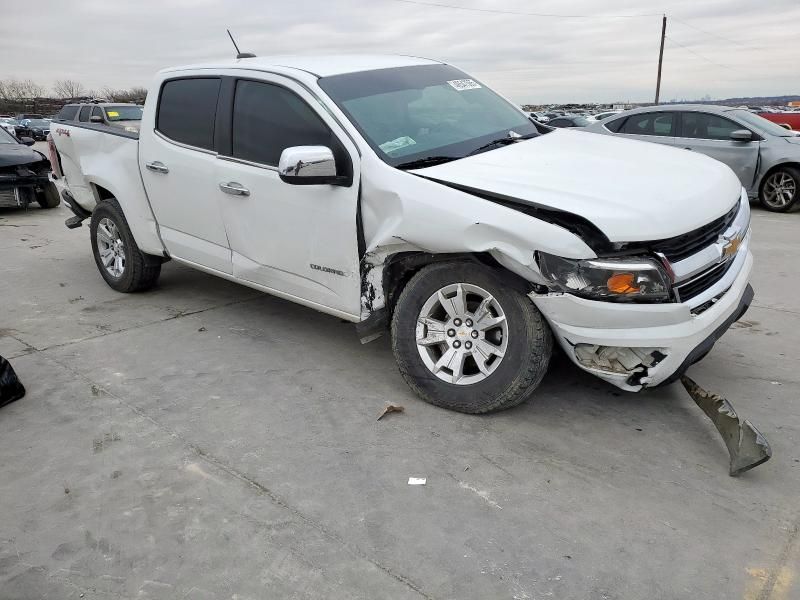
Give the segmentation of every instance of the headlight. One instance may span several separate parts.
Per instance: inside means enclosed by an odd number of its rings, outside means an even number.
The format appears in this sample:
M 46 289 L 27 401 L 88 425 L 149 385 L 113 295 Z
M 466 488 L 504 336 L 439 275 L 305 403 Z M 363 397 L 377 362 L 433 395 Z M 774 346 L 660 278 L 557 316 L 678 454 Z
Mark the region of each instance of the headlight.
M 669 300 L 670 296 L 668 278 L 662 267 L 654 260 L 646 257 L 573 260 L 539 252 L 538 261 L 542 274 L 561 291 L 592 299 L 629 302 L 642 301 L 656 302 Z

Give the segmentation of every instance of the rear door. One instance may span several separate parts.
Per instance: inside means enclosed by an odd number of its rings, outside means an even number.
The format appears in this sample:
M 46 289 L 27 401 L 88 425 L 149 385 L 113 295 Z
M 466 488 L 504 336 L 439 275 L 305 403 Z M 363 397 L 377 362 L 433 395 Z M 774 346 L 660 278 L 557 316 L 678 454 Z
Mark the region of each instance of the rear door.
M 360 314 L 360 281 L 356 218 L 358 199 L 359 163 L 357 150 L 348 137 L 325 111 L 318 110 L 319 102 L 303 87 L 284 77 L 266 74 L 255 80 L 241 78 L 229 80 L 230 136 L 220 149 L 216 172 L 215 187 L 223 212 L 232 251 L 234 275 L 317 307 L 354 315 Z M 291 146 L 325 146 L 333 150 L 339 175 L 352 174 L 352 184 L 346 187 L 327 184 L 294 185 L 283 182 L 276 171 L 281 151 Z M 247 192 L 234 195 L 229 191 L 231 186 Z
M 677 117 L 676 113 L 668 111 L 638 113 L 628 116 L 622 124 L 617 133 L 628 138 L 670 145 L 674 145 L 677 126 Z
M 753 184 L 759 153 L 759 136 L 754 133 L 752 141 L 743 142 L 730 139 L 730 134 L 735 131 L 749 128 L 717 114 L 692 111 L 680 112 L 680 131 L 677 138 L 678 146 L 705 154 L 726 164 L 735 172 L 744 186 L 748 188 Z
M 140 137 L 139 164 L 146 191 L 159 225 L 162 239 L 172 256 L 227 274 L 232 272 L 230 249 L 219 205 L 219 197 L 215 174 L 216 159 L 215 134 L 221 78 L 204 75 L 167 79 L 161 86 L 156 106 L 145 112 L 147 120 Z

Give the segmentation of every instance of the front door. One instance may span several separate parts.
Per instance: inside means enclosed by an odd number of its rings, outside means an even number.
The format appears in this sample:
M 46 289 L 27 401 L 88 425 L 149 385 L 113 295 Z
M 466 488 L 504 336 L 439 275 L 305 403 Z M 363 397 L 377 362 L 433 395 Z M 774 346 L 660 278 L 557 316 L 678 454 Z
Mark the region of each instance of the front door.
M 748 129 L 740 124 L 719 115 L 701 112 L 681 112 L 681 127 L 679 135 L 676 139 L 677 146 L 705 154 L 728 165 L 736 174 L 744 187 L 749 189 L 753 184 L 758 161 L 759 143 L 755 134 L 753 141 L 738 141 L 730 139 L 730 134 L 734 131 Z
M 218 195 L 232 252 L 233 272 L 236 277 L 265 286 L 280 294 L 332 312 L 360 315 L 360 280 L 357 236 L 358 176 L 359 163 L 356 148 L 330 116 L 315 109 L 319 104 L 305 89 L 289 80 L 269 75 L 267 80 L 231 79 L 233 98 L 231 103 L 230 134 L 225 152 L 221 147 L 215 170 Z M 339 174 L 352 174 L 352 183 L 346 187 L 327 184 L 311 185 L 293 185 L 282 182 L 276 168 L 282 151 L 293 146 L 325 146 L 333 150 Z
M 140 136 L 139 165 L 146 191 L 160 228 L 162 240 L 172 256 L 227 274 L 232 272 L 230 249 L 220 208 L 214 169 L 217 163 L 214 138 L 217 105 L 221 82 L 219 77 L 186 77 L 166 81 L 161 88 L 157 110 L 153 107 L 145 113 L 154 121 L 142 130 L 151 132 Z

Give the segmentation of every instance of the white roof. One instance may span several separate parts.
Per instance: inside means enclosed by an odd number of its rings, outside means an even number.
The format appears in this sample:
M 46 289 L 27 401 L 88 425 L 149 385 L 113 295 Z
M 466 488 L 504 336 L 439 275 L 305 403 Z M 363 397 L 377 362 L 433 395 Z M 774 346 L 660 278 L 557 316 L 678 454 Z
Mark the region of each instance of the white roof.
M 312 55 L 308 56 L 282 55 L 238 59 L 164 69 L 162 72 L 170 72 L 195 69 L 218 69 L 251 67 L 255 69 L 266 69 L 278 67 L 301 70 L 322 77 L 340 74 L 408 66 L 442 64 L 438 61 L 417 57 L 397 55 L 354 55 Z

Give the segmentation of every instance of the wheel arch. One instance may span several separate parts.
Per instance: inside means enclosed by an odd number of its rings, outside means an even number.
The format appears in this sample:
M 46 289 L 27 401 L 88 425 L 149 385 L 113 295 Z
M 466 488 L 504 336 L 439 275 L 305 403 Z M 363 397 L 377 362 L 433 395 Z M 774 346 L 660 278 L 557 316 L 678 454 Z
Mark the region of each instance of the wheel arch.
M 368 254 L 362 261 L 361 275 L 362 289 L 362 321 L 356 326 L 362 343 L 367 343 L 387 332 L 398 297 L 413 276 L 428 265 L 444 262 L 470 262 L 488 267 L 499 274 L 508 284 L 525 293 L 532 291 L 535 285 L 501 264 L 488 252 L 470 252 L 436 253 L 409 250 L 389 254 L 380 264 L 370 263 Z M 379 270 L 378 277 L 374 271 Z
M 779 162 L 773 165 L 761 175 L 757 188 L 758 192 L 758 197 L 760 198 L 765 183 L 770 175 L 783 168 L 790 167 L 800 171 L 800 162 L 788 159 L 781 162 Z

